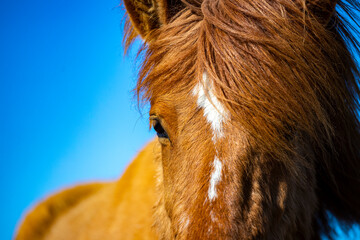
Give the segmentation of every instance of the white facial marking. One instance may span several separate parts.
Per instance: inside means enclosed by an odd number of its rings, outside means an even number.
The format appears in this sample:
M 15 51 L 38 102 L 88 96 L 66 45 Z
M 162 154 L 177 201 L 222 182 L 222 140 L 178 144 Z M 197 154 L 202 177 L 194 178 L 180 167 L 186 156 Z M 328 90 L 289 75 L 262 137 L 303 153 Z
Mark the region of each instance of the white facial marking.
M 187 217 L 187 219 L 184 224 L 184 228 L 186 229 L 189 225 L 190 221 Z
M 193 90 L 193 94 L 198 97 L 197 99 L 197 103 L 200 108 L 203 108 L 204 114 L 207 120 L 211 125 L 213 132 L 213 140 L 214 142 L 219 138 L 223 137 L 222 125 L 228 117 L 228 113 L 227 112 L 219 100 L 217 99 L 212 90 L 213 88 L 212 84 L 209 80 L 206 73 L 204 73 L 202 81 L 197 84 Z
M 197 103 L 198 107 L 203 109 L 204 115 L 209 123 L 211 124 L 212 133 L 213 133 L 212 141 L 216 144 L 217 140 L 223 137 L 224 135 L 222 127 L 223 123 L 228 119 L 228 113 L 225 109 L 221 103 L 216 97 L 213 92 L 213 85 L 206 73 L 203 73 L 203 77 L 201 81 L 197 84 L 193 90 L 193 95 L 197 97 Z M 217 197 L 216 185 L 221 181 L 222 163 L 215 154 L 213 165 L 213 171 L 211 175 L 210 181 L 210 185 L 208 191 L 208 197 L 211 202 Z M 212 213 L 212 220 L 216 219 Z M 217 155 L 217 149 L 216 152 Z
M 183 216 L 180 220 L 180 226 L 182 230 L 184 230 L 189 226 L 190 220 L 188 216 L 187 215 Z
M 208 192 L 208 196 L 210 201 L 212 201 L 217 197 L 216 186 L 221 179 L 222 164 L 219 159 L 215 156 L 215 158 L 213 164 L 214 169 L 211 176 L 210 182 L 210 186 Z
M 210 215 L 212 222 L 216 222 L 217 221 L 217 217 L 216 216 L 211 209 L 210 214 Z

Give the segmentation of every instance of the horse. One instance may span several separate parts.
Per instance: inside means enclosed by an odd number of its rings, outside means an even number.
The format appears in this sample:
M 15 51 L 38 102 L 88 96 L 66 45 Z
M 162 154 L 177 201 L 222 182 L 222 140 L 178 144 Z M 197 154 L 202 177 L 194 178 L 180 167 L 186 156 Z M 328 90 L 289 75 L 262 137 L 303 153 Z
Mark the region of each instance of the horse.
M 356 24 L 359 3 L 353 0 L 124 0 L 127 16 L 125 40 L 126 49 L 140 35 L 145 45 L 140 49 L 143 59 L 135 90 L 140 106 L 150 104 L 149 121 L 157 133 L 157 138 L 147 145 L 131 164 L 120 179 L 113 183 L 96 183 L 74 187 L 50 197 L 37 206 L 26 216 L 17 232 L 16 240 L 46 239 L 50 240 L 69 239 L 262 239 L 318 239 L 335 237 L 334 218 L 345 228 L 360 223 L 360 167 L 359 70 L 354 54 L 359 51 Z

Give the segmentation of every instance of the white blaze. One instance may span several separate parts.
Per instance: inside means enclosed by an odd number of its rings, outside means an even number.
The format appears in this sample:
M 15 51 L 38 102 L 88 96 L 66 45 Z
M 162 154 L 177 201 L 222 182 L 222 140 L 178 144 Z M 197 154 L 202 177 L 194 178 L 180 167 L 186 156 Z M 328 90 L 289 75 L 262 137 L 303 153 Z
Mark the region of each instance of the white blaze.
M 202 82 L 198 83 L 193 90 L 193 94 L 198 97 L 197 102 L 198 106 L 203 109 L 205 117 L 210 124 L 213 131 L 213 141 L 215 141 L 223 136 L 222 124 L 224 123 L 228 115 L 225 109 L 221 103 L 216 97 L 213 92 L 213 88 L 212 83 L 210 83 L 207 77 L 206 73 L 204 73 Z
M 218 158 L 216 156 L 213 163 L 213 165 L 214 169 L 211 176 L 210 182 L 210 186 L 208 192 L 208 196 L 210 201 L 213 201 L 217 196 L 216 186 L 221 179 L 222 164 Z
M 211 126 L 213 138 L 212 139 L 215 145 L 216 141 L 224 136 L 223 129 L 222 130 L 223 124 L 228 117 L 228 113 L 225 109 L 221 103 L 216 97 L 213 92 L 213 84 L 209 80 L 206 73 L 204 73 L 202 81 L 197 84 L 193 90 L 193 95 L 197 97 L 197 103 L 198 107 L 203 109 L 205 117 Z M 222 163 L 216 155 L 213 162 L 213 171 L 211 175 L 210 181 L 210 185 L 208 191 L 208 197 L 211 202 L 217 197 L 217 193 L 216 186 L 221 181 Z

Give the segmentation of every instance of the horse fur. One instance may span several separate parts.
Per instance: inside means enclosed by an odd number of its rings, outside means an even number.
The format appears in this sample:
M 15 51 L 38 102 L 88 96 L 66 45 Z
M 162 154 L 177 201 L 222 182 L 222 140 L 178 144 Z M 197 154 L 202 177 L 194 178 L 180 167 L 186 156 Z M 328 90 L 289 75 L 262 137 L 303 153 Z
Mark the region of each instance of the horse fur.
M 126 25 L 125 43 L 128 48 L 138 34 L 144 38 L 144 59 L 136 88 L 139 102 L 150 103 L 150 125 L 161 124 L 168 138 L 159 137 L 158 143 L 151 143 L 134 163 L 141 171 L 128 170 L 119 182 L 96 192 L 60 215 L 56 214 L 54 224 L 48 224 L 44 239 L 61 239 L 63 231 L 74 239 L 131 239 L 138 238 L 179 239 L 319 239 L 325 235 L 331 238 L 335 235 L 329 216 L 334 216 L 344 228 L 360 222 L 360 176 L 359 71 L 352 52 L 360 48 L 355 36 L 358 32 L 342 15 L 347 14 L 356 20 L 359 5 L 357 1 L 306 0 L 183 0 L 124 0 L 129 19 Z M 221 123 L 222 137 L 215 138 L 205 105 L 198 104 L 198 97 L 195 93 L 201 86 L 213 107 L 225 119 Z M 18 236 L 31 224 L 41 227 L 44 222 L 30 216 L 38 214 L 36 209 L 24 221 Z M 127 222 L 134 222 L 144 233 L 137 233 Z M 125 181 L 138 183 L 138 188 L 128 188 Z M 140 215 L 135 209 L 141 205 L 146 213 Z M 127 197 L 120 198 L 119 185 Z M 147 196 L 140 193 L 139 188 L 146 189 Z M 66 202 L 69 196 L 58 196 Z M 217 192 L 209 195 L 209 188 Z M 49 203 L 45 202 L 39 205 L 47 207 Z M 212 178 L 217 171 L 216 181 Z M 153 214 L 149 209 L 154 205 Z M 98 214 L 105 217 L 97 219 Z M 204 76 L 211 82 L 206 83 Z

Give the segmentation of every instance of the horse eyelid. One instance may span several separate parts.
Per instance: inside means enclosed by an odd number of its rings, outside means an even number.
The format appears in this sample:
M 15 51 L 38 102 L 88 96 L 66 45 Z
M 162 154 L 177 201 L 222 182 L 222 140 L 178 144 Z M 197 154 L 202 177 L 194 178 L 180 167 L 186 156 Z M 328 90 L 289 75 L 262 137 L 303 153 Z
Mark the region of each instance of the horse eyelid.
M 150 118 L 150 123 L 152 128 L 157 132 L 157 136 L 160 138 L 165 138 L 169 139 L 169 136 L 167 132 L 164 128 L 162 124 L 160 119 L 155 115 L 151 115 Z

